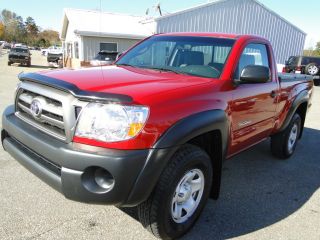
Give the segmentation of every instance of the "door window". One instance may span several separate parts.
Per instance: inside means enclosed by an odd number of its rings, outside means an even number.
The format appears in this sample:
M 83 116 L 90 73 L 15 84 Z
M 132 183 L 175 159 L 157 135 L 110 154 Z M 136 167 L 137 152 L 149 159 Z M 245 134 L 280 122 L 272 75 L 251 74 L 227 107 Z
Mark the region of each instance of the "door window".
M 251 65 L 255 65 L 264 66 L 270 68 L 268 57 L 268 54 L 266 45 L 262 44 L 249 44 L 244 50 L 241 55 L 235 74 L 235 79 L 239 79 L 242 71 L 246 66 Z
M 301 65 L 307 65 L 311 63 L 317 63 L 315 64 L 320 65 L 320 58 L 307 57 L 303 57 Z

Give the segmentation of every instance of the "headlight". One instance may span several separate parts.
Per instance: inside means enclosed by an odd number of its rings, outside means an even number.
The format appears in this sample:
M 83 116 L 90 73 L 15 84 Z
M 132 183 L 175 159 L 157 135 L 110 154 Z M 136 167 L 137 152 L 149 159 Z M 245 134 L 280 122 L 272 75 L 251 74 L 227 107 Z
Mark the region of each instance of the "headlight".
M 28 59 L 30 57 L 25 57 L 25 59 Z
M 109 104 L 93 103 L 89 103 L 81 112 L 77 125 L 75 133 L 75 136 L 93 139 L 105 142 L 115 142 L 120 141 L 127 140 L 134 137 L 141 131 L 144 126 L 149 114 L 149 108 L 142 106 L 125 106 L 117 104 Z

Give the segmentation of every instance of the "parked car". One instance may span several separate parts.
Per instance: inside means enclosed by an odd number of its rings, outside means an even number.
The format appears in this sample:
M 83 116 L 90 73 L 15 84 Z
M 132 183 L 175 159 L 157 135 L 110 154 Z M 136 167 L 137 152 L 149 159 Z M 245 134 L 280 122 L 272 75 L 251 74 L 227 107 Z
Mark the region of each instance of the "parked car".
M 11 49 L 11 44 L 9 43 L 4 43 L 3 45 L 3 49 Z
M 71 200 L 130 207 L 136 206 L 141 223 L 157 237 L 165 239 L 179 238 L 191 228 L 200 215 L 209 197 L 218 199 L 223 161 L 271 136 L 271 151 L 276 158 L 287 159 L 293 154 L 303 133 L 305 116 L 311 104 L 313 90 L 312 77 L 299 74 L 278 75 L 271 45 L 268 40 L 255 36 L 206 33 L 172 33 L 151 36 L 125 53 L 111 66 L 73 70 L 46 71 L 38 73 L 26 73 L 19 75 L 20 83 L 17 88 L 14 104 L 6 108 L 3 114 L 1 138 L 4 149 L 34 174 Z
M 297 73 L 301 73 L 310 75 L 314 76 L 320 74 L 320 57 L 299 56 L 298 56 L 291 56 L 286 62 L 285 67 L 285 71 L 288 73 L 294 72 Z
M 104 51 L 100 51 L 94 59 L 90 61 L 90 65 L 92 66 L 96 66 L 111 65 L 116 59 L 118 54 L 119 54 L 118 52 Z
M 61 47 L 57 47 L 56 46 L 48 48 L 47 55 L 47 61 L 49 65 L 53 65 L 61 68 L 63 64 L 62 60 L 63 58 L 63 49 Z
M 28 46 L 24 44 L 20 43 L 16 43 L 12 45 L 16 48 L 28 48 Z
M 24 64 L 28 67 L 32 66 L 31 65 L 31 54 L 28 48 L 20 47 L 15 47 L 11 49 L 8 55 L 8 66 L 9 66 L 14 63 L 17 63 Z
M 60 66 L 62 64 L 63 54 L 61 53 L 52 53 L 48 52 L 47 55 L 47 61 L 49 64 L 54 63 L 52 64 L 56 64 Z

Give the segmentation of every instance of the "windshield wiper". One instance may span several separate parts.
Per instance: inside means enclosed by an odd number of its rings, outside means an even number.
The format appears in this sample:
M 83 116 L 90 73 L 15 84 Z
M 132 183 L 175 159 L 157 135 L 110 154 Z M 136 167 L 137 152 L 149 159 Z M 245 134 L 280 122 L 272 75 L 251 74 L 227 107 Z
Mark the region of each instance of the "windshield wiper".
M 160 67 L 146 67 L 144 68 L 155 70 L 163 71 L 168 72 L 172 72 L 178 74 L 183 74 L 179 71 L 177 71 L 172 69 Z
M 131 67 L 138 68 L 138 66 L 131 65 L 131 64 L 124 63 L 122 64 L 114 64 L 117 66 L 127 66 Z

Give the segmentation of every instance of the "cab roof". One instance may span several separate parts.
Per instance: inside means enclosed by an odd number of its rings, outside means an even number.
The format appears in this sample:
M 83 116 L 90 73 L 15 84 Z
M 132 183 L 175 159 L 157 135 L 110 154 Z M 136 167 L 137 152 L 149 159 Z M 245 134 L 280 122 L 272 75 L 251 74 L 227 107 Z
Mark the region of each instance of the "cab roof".
M 231 34 L 221 33 L 203 32 L 176 32 L 172 33 L 161 33 L 157 35 L 166 36 L 192 36 L 207 37 L 224 38 L 236 39 L 237 38 L 244 35 Z

